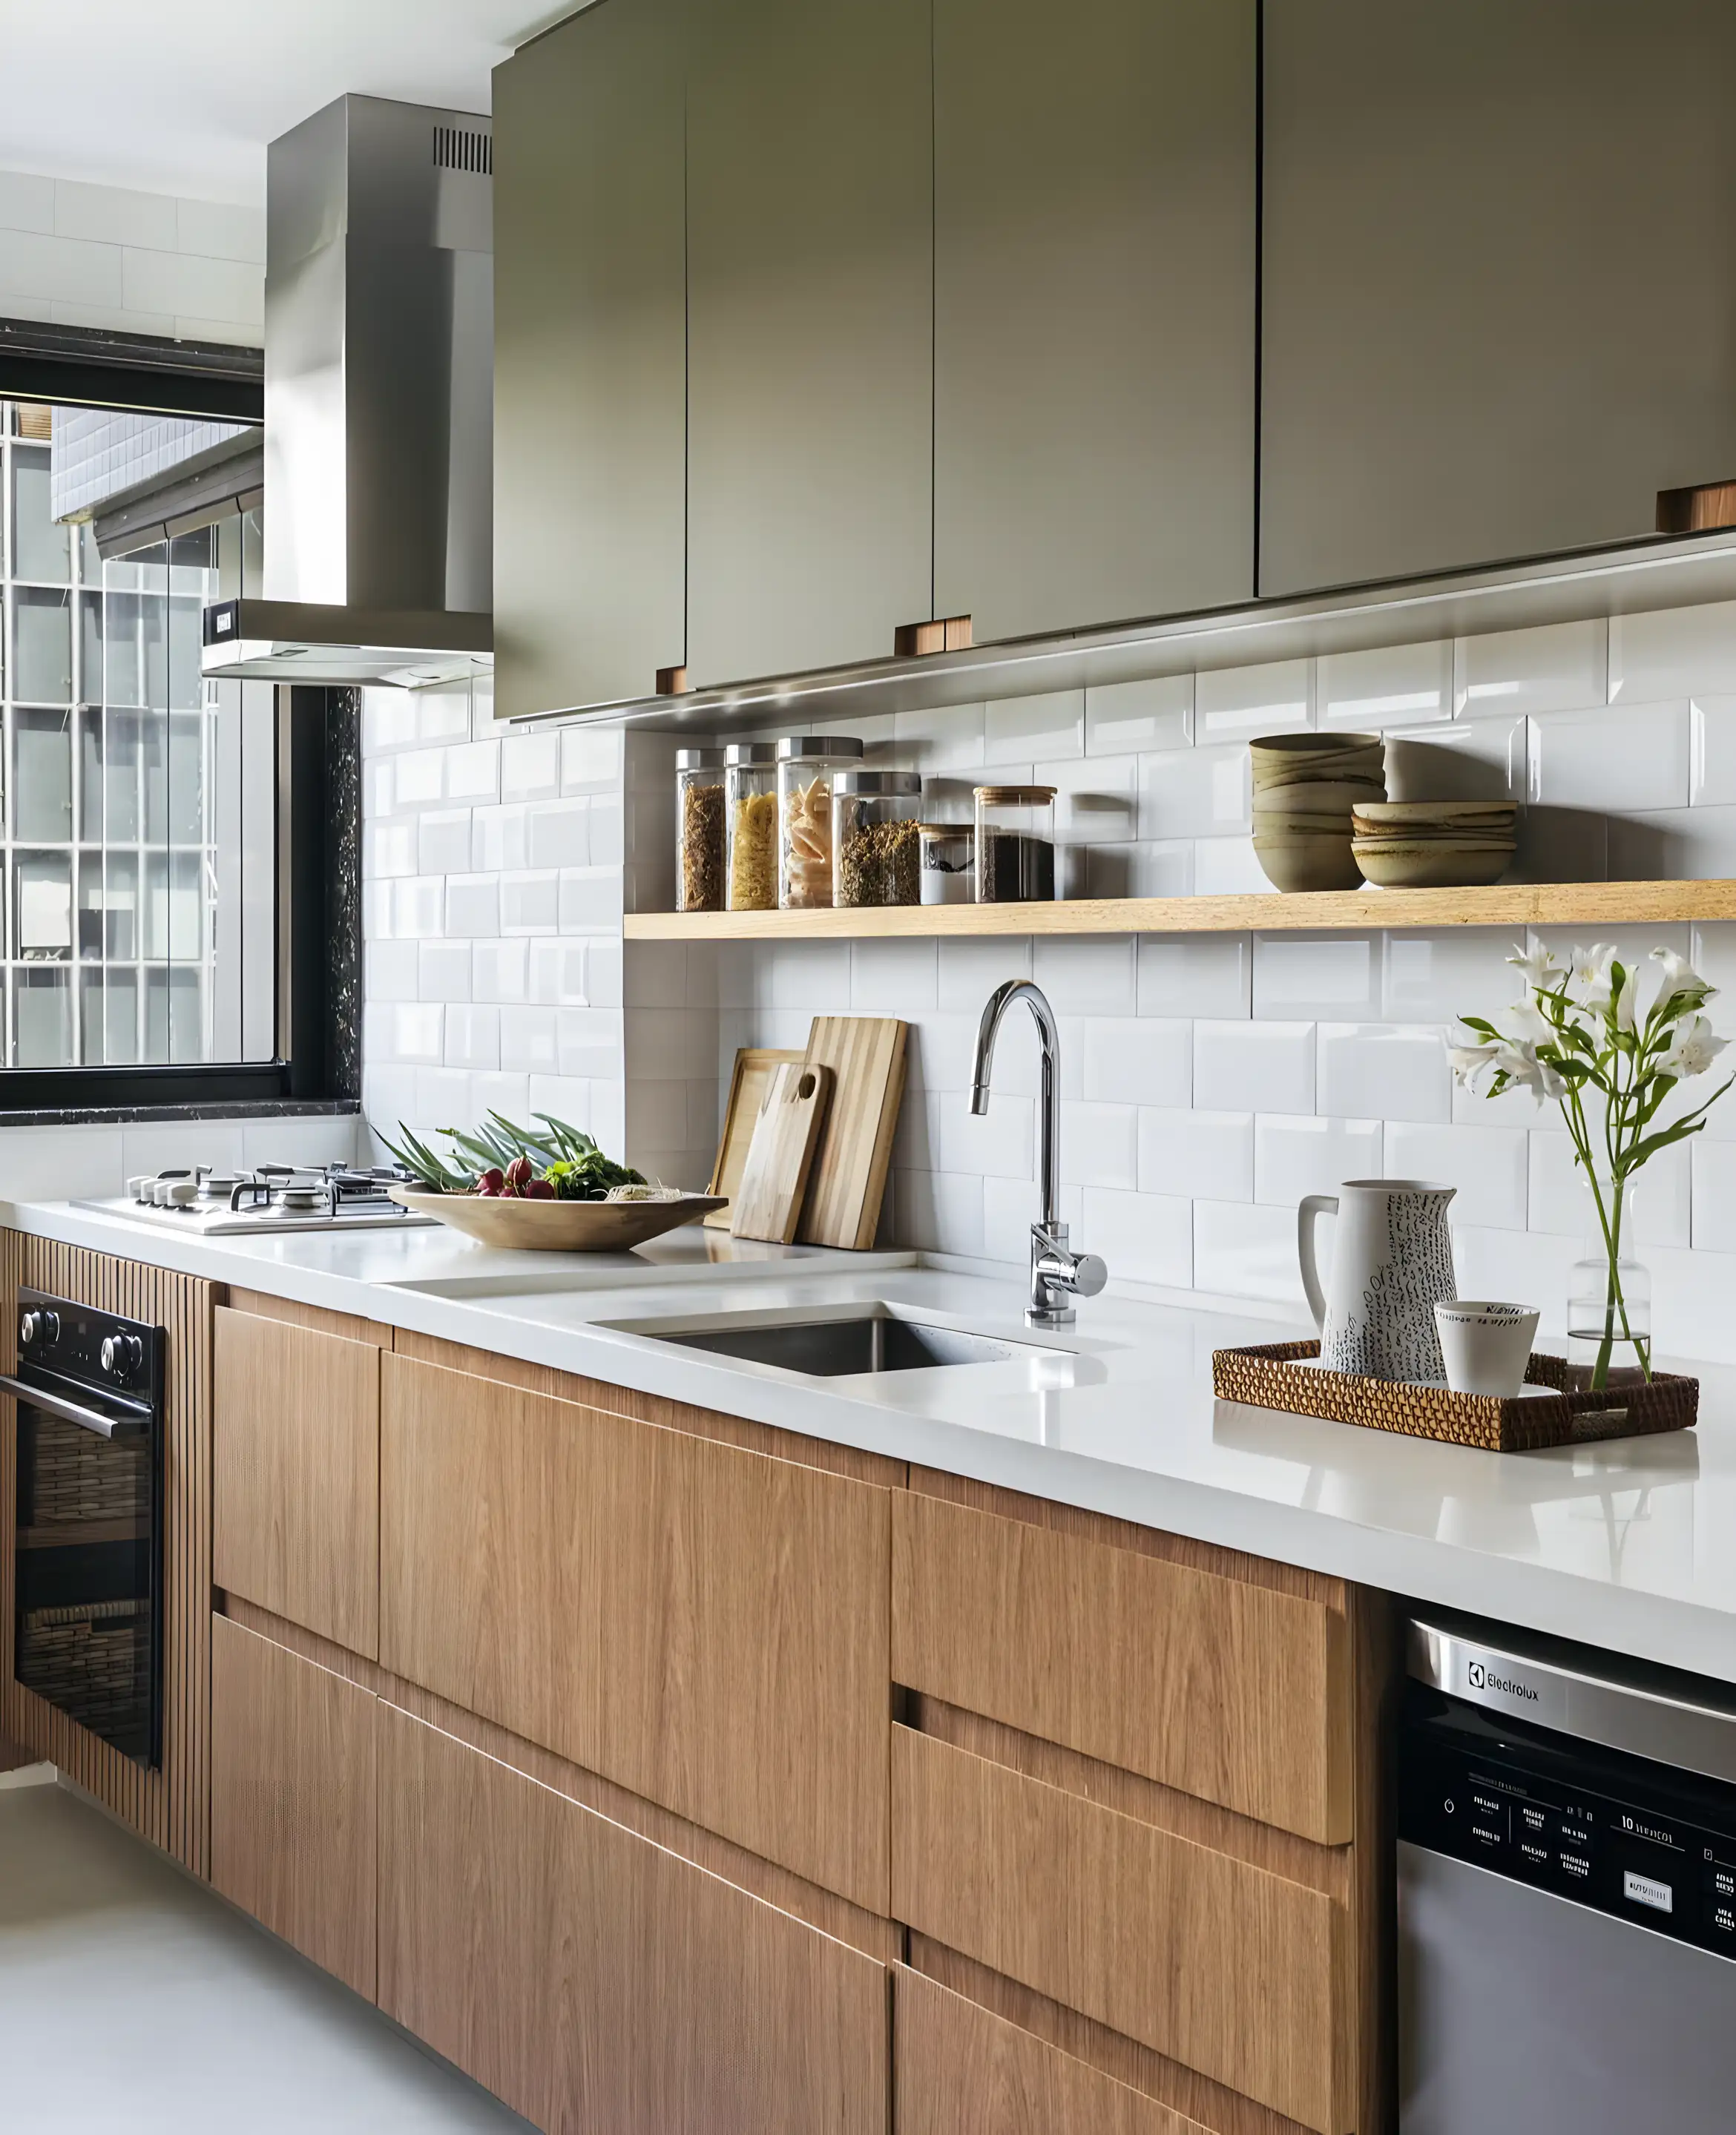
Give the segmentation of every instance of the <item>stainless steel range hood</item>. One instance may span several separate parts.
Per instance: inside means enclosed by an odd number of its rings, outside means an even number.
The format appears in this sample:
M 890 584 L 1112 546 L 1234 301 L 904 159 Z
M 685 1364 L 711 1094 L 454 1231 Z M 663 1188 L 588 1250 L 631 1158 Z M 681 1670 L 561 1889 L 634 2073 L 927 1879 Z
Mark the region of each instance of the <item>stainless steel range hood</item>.
M 347 95 L 271 144 L 268 154 L 265 308 L 264 598 L 232 601 L 206 611 L 203 666 L 206 676 L 338 685 L 388 682 L 415 688 L 492 668 L 492 123 L 486 116 Z

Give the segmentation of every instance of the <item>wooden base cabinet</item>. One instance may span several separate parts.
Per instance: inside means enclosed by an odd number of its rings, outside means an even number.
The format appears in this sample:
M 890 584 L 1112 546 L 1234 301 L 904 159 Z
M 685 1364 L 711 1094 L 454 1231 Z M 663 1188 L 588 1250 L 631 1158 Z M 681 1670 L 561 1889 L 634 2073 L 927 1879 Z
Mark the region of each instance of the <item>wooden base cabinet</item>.
M 884 2135 L 888 2123 L 889 2002 L 886 1968 L 393 1707 L 382 1702 L 379 1953 L 380 2007 L 550 2135 L 645 2129 L 665 2135 Z

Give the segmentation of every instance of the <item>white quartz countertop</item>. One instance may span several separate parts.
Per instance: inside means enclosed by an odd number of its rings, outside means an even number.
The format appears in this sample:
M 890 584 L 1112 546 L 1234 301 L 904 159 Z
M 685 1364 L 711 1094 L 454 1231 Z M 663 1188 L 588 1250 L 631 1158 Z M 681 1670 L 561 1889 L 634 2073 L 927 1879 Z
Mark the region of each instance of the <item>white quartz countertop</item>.
M 1703 1367 L 1702 1423 L 1691 1433 L 1504 1456 L 1215 1401 L 1210 1353 L 1231 1343 L 1284 1339 L 1273 1319 L 1100 1298 L 1082 1305 L 1076 1329 L 1035 1336 L 1022 1325 L 1022 1285 L 921 1267 L 908 1252 L 852 1254 L 744 1244 L 690 1227 L 630 1255 L 584 1256 L 493 1252 L 443 1229 L 284 1234 L 250 1238 L 183 1238 L 65 1203 L 0 1205 L 0 1221 L 17 1229 L 478 1347 L 1318 1570 L 1409 1596 L 1736 1682 L 1736 1372 Z M 812 1314 L 870 1301 L 1047 1350 L 991 1363 L 818 1380 L 671 1344 L 636 1330 L 646 1322 L 766 1311 Z

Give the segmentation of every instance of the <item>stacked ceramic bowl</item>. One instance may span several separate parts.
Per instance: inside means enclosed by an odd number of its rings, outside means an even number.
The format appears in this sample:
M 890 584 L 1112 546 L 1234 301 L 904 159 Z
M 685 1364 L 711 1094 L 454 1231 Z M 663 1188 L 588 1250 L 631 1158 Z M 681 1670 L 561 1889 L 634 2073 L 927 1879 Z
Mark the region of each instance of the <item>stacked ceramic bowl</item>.
M 1401 803 L 1358 802 L 1354 809 L 1355 862 L 1368 882 L 1385 888 L 1457 888 L 1493 884 L 1511 864 L 1515 849 L 1516 805 L 1509 801 L 1447 801 Z
M 1325 735 L 1309 733 L 1278 735 L 1251 742 L 1254 847 L 1262 870 L 1278 890 L 1293 892 L 1355 888 L 1361 880 L 1353 850 L 1353 811 L 1384 800 L 1384 747 L 1380 735 L 1364 733 Z

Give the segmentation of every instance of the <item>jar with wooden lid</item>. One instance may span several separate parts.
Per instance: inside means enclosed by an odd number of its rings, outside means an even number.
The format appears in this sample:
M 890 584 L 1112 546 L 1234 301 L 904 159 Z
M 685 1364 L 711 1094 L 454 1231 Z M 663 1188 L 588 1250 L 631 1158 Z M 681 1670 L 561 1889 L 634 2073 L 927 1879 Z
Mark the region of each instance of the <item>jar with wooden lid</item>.
M 677 810 L 676 909 L 681 913 L 716 912 L 724 909 L 725 835 L 724 750 L 715 746 L 678 749 L 675 760 Z
M 922 781 L 914 771 L 844 770 L 835 776 L 832 803 L 834 872 L 833 903 L 839 908 L 909 906 L 919 902 L 919 836 L 917 818 L 920 811 Z
M 1057 789 L 1048 785 L 981 786 L 975 790 L 976 899 L 980 903 L 1054 901 L 1056 879 L 1053 807 Z
M 972 903 L 975 893 L 975 832 L 972 822 L 944 823 L 925 822 L 919 825 L 919 901 L 924 906 Z
M 775 747 L 770 743 L 749 743 L 728 745 L 725 752 L 726 906 L 730 911 L 775 910 L 778 902 L 778 815 Z
M 784 909 L 824 909 L 832 905 L 833 884 L 832 806 L 833 782 L 837 772 L 860 766 L 864 746 L 859 738 L 842 736 L 784 737 L 776 743 L 779 836 L 778 855 L 778 903 Z

